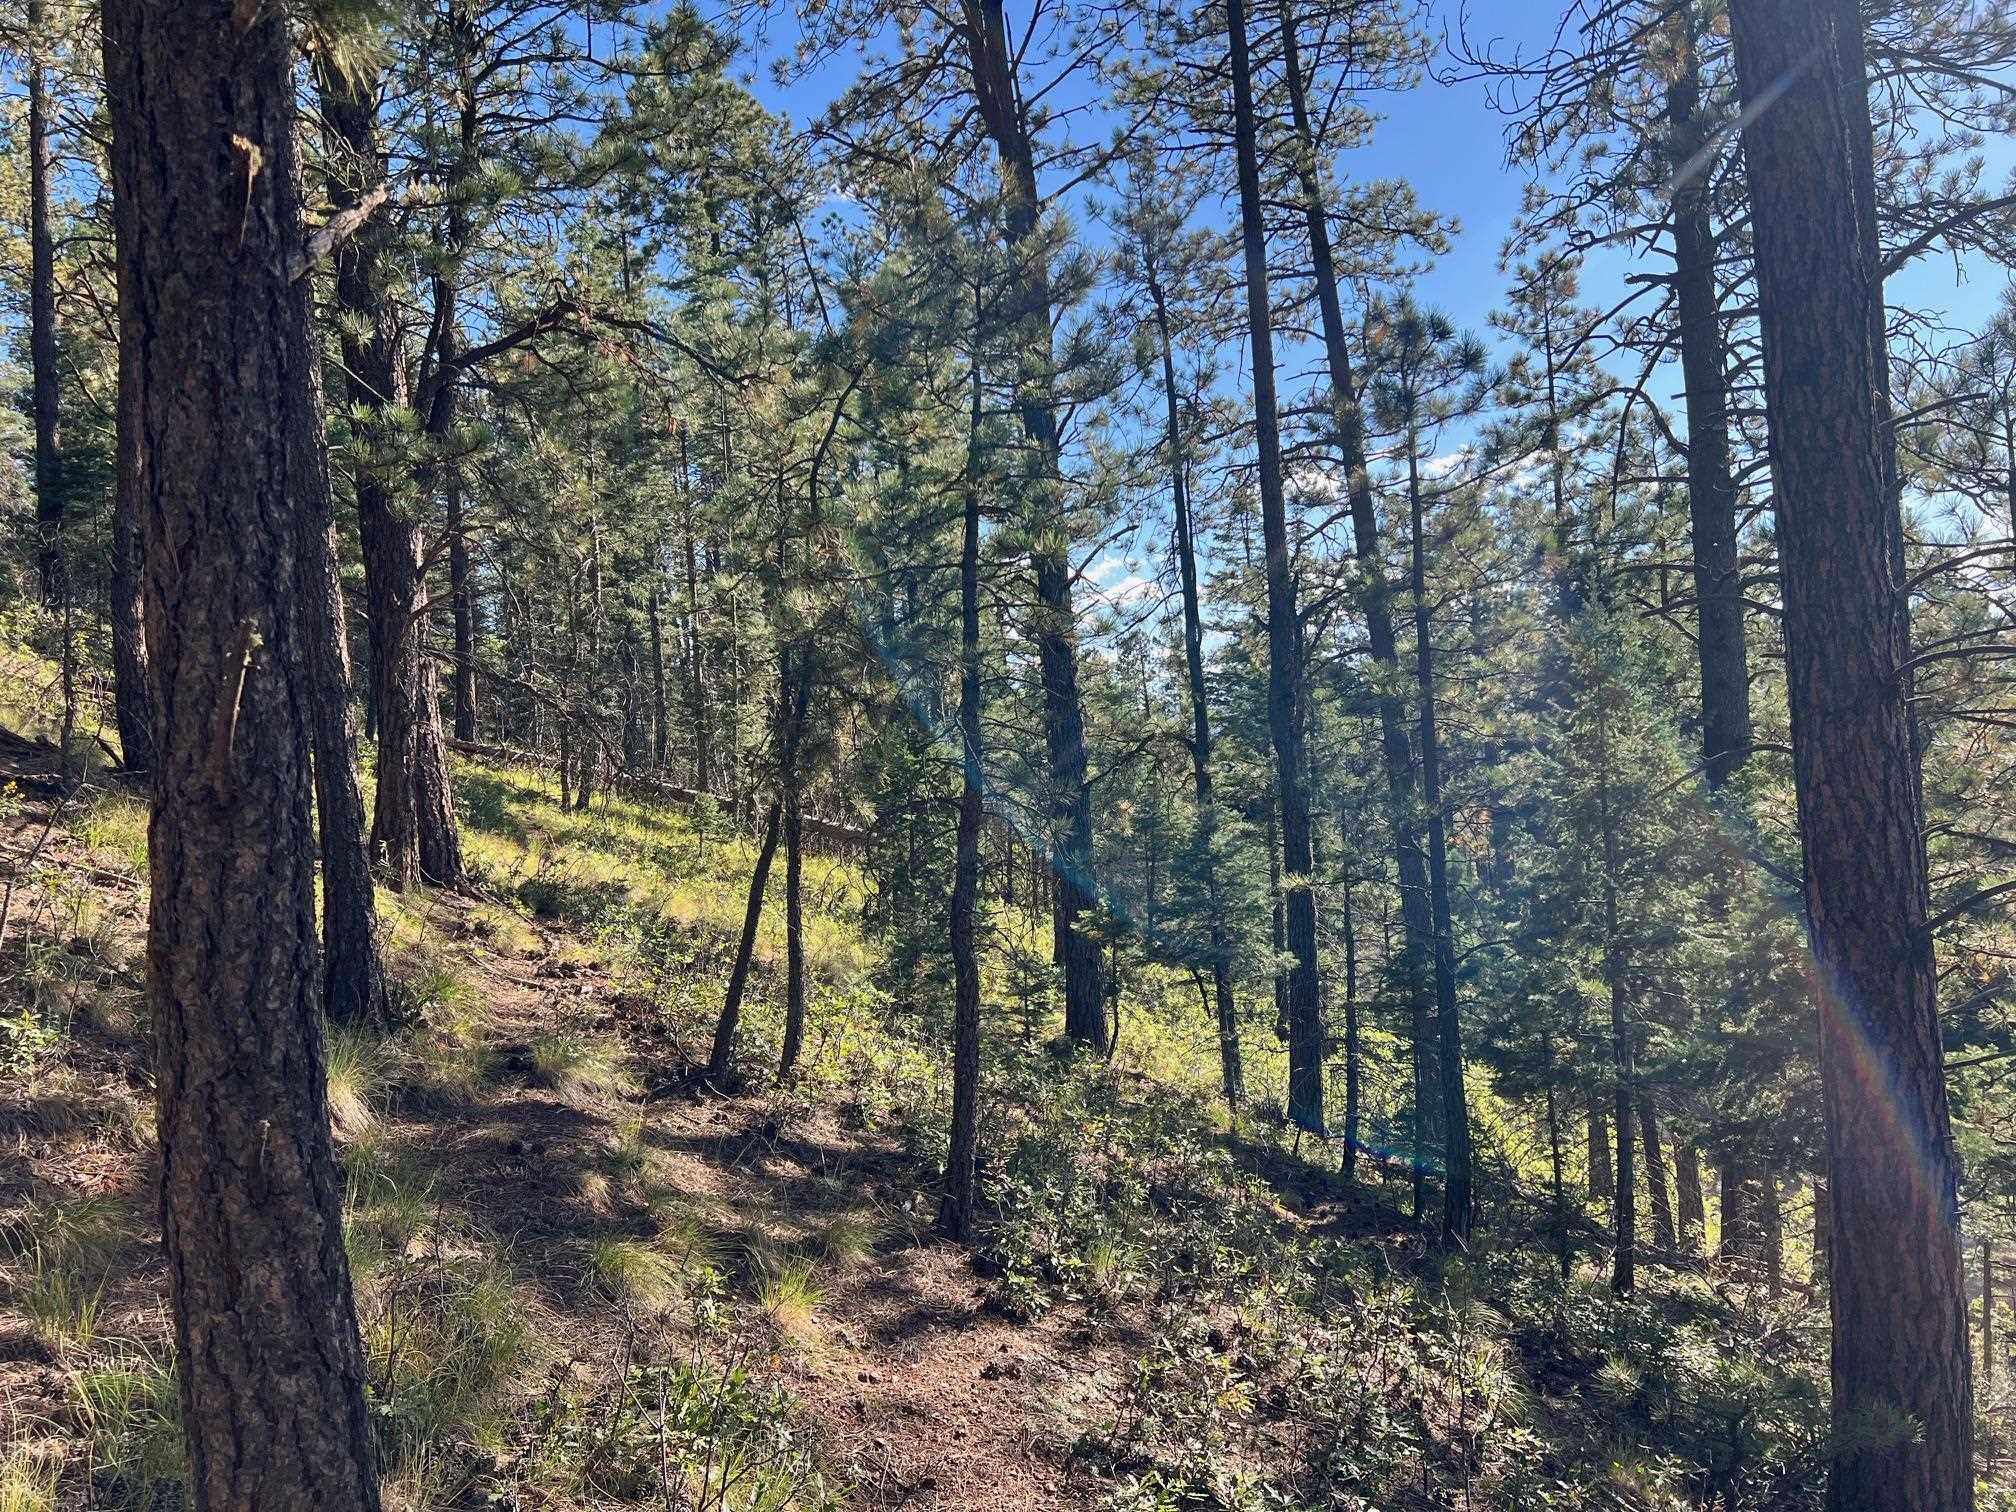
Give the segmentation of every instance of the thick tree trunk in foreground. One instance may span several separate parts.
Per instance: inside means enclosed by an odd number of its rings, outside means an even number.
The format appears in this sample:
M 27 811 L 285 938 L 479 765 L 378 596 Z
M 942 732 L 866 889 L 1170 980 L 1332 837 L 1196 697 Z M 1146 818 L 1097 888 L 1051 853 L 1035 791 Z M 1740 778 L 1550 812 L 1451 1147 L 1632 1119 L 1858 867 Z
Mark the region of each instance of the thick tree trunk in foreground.
M 308 519 L 297 504 L 289 438 L 315 432 L 306 287 L 287 275 L 300 236 L 289 21 L 277 6 L 251 13 L 231 0 L 107 0 L 104 8 L 115 187 L 131 229 L 121 339 L 135 351 L 144 465 L 137 496 L 147 541 L 145 599 L 159 749 L 150 833 L 149 1004 L 156 1034 L 163 1240 L 169 1266 L 192 1505 L 210 1512 L 376 1509 L 378 1497 L 363 1361 L 341 1229 L 341 1183 L 329 1137 L 321 1033 L 322 986 L 315 917 L 307 648 L 296 603 Z
M 50 135 L 50 108 L 43 57 L 47 46 L 43 0 L 28 0 L 26 11 L 27 49 L 30 269 L 29 332 L 38 561 L 43 602 L 52 607 L 62 604 L 68 591 L 62 537 L 66 504 L 60 437 L 60 389 L 51 193 L 53 154 Z
M 1268 722 L 1275 755 L 1281 831 L 1286 946 L 1293 962 L 1288 975 L 1287 1025 L 1289 1041 L 1288 1117 L 1297 1127 L 1323 1134 L 1325 1045 L 1319 994 L 1313 849 L 1304 744 L 1306 725 L 1302 630 L 1287 527 L 1266 252 L 1251 71 L 1243 0 L 1228 0 L 1225 16 L 1230 46 L 1247 312 L 1252 353 L 1255 423 L 1267 586 Z
M 1818 982 L 1830 1204 L 1833 1415 L 1840 1441 L 1827 1490 L 1831 1512 L 1920 1509 L 1962 1512 L 1974 1505 L 1972 1378 L 1958 1233 L 1957 1172 L 1945 1089 L 1917 763 L 1909 704 L 1910 629 L 1880 316 L 1881 285 L 1860 13 L 1850 0 L 1734 0 L 1731 28 L 1745 113 L 1744 145 L 1750 182 L 1784 602 L 1787 674 L 1809 928 Z M 1902 1430 L 1873 1436 L 1879 1420 Z

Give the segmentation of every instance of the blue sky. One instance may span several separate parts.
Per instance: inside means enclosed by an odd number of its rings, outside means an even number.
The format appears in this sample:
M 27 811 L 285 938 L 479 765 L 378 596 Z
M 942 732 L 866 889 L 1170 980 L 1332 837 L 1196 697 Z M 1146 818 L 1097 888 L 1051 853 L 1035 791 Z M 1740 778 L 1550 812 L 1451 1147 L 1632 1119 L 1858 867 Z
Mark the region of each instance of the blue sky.
M 1449 255 L 1436 261 L 1417 284 L 1417 298 L 1449 313 L 1459 324 L 1483 331 L 1486 317 L 1500 302 L 1504 283 L 1497 257 L 1519 207 L 1523 174 L 1504 165 L 1504 118 L 1492 109 L 1482 82 L 1439 83 L 1431 77 L 1414 90 L 1389 96 L 1380 103 L 1386 120 L 1369 145 L 1353 154 L 1341 168 L 1352 179 L 1404 178 L 1413 184 L 1422 205 L 1457 219 L 1461 225 Z M 1977 330 L 1993 311 L 2006 277 L 2000 269 L 1978 265 L 1956 268 L 1950 256 L 1925 258 L 1891 282 L 1892 302 L 1940 312 L 1951 326 Z M 1553 37 L 1567 0 L 1468 0 L 1471 39 L 1495 39 L 1499 50 L 1541 48 Z M 766 104 L 801 121 L 820 110 L 847 81 L 839 68 L 829 76 L 780 90 L 768 77 L 769 58 L 752 46 L 745 57 L 754 87 Z M 1587 301 L 1607 307 L 1626 291 L 1621 278 L 1638 264 L 1597 257 L 1584 274 Z M 1431 35 L 1454 29 L 1459 0 L 1431 0 Z M 2011 143 L 1990 145 L 1991 176 L 2000 178 L 2016 165 Z M 773 42 L 793 33 L 787 16 L 773 20 Z M 1009 0 L 1011 23 L 1020 6 Z

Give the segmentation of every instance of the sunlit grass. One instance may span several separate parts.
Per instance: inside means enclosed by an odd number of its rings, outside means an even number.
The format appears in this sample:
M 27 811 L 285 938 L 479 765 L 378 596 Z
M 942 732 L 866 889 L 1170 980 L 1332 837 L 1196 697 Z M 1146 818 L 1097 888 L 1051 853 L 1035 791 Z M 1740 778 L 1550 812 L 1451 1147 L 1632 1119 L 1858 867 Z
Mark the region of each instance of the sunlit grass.
M 0 1454 L 0 1512 L 55 1512 L 61 1469 L 61 1457 L 46 1446 L 22 1444 Z
M 326 1039 L 326 1080 L 328 1108 L 332 1130 L 340 1140 L 354 1140 L 369 1130 L 375 1119 L 374 1107 L 387 1058 L 383 1045 L 364 1029 L 350 1026 L 331 1026 Z
M 635 1090 L 621 1043 L 612 1037 L 562 1028 L 534 1038 L 531 1048 L 534 1080 L 570 1099 L 601 1101 L 631 1095 Z
M 115 865 L 141 878 L 147 875 L 149 806 L 144 796 L 121 789 L 108 789 L 95 794 L 80 815 L 72 822 L 73 832 L 104 864 Z

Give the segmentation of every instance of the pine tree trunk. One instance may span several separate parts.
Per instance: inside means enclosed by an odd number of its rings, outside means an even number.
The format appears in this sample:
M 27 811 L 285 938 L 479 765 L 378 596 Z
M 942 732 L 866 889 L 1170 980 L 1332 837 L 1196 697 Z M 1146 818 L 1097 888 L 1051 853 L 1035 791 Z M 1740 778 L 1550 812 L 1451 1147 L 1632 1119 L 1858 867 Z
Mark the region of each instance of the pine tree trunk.
M 976 458 L 970 453 L 978 438 L 983 400 L 980 375 L 976 367 L 964 502 L 960 575 L 961 635 L 959 716 L 962 783 L 948 924 L 954 971 L 953 1103 L 945 1188 L 937 1219 L 939 1231 L 953 1240 L 963 1240 L 970 1230 L 975 1197 L 981 1030 L 981 986 L 976 945 L 980 838 L 983 819 L 984 763 L 978 569 L 981 526 Z
M 708 1080 L 718 1087 L 726 1087 L 733 1076 L 741 1010 L 768 879 L 780 837 L 782 801 L 772 802 L 764 821 L 761 844 L 748 889 L 743 926 L 714 1037 L 707 1072 Z
M 115 411 L 115 462 L 111 514 L 109 585 L 115 716 L 125 771 L 150 774 L 155 768 L 153 713 L 143 606 L 141 493 L 144 487 L 145 450 L 139 352 L 123 337 L 123 327 L 118 345 Z M 139 296 L 132 286 L 133 250 L 137 234 L 129 201 L 115 193 L 112 205 L 118 308 L 131 308 Z M 119 61 L 111 56 L 110 38 L 100 38 L 105 48 L 105 77 L 110 80 Z M 115 134 L 112 151 L 122 146 Z
M 437 674 L 427 653 L 420 607 L 422 558 L 419 528 L 396 499 L 387 479 L 390 460 L 370 457 L 358 465 L 355 487 L 369 613 L 368 632 L 378 753 L 371 847 L 391 886 L 404 891 L 424 881 L 458 887 L 465 881 L 440 722 Z M 370 221 L 336 253 L 335 292 L 347 399 L 365 426 L 367 448 L 386 411 L 408 403 L 397 315 L 384 289 L 380 231 Z M 324 68 L 319 79 L 321 112 L 330 141 L 330 198 L 339 209 L 351 207 L 383 176 L 373 80 Z
M 1346 1107 L 1344 1125 L 1345 1148 L 1342 1173 L 1347 1181 L 1355 1179 L 1357 1158 L 1362 1139 L 1363 1075 L 1360 1012 L 1358 996 L 1358 956 L 1351 884 L 1347 881 L 1343 889 L 1341 922 L 1345 953 L 1345 1024 L 1344 1047 L 1346 1070 Z
M 62 537 L 66 505 L 60 425 L 60 386 L 51 190 L 54 165 L 50 129 L 51 110 L 43 58 L 50 41 L 45 32 L 44 0 L 27 0 L 26 13 L 30 273 L 29 334 L 38 563 L 44 604 L 56 608 L 68 595 Z
M 1830 1197 L 1834 1420 L 1842 1441 L 1827 1488 L 1830 1512 L 1917 1508 L 1965 1512 L 1974 1505 L 1970 1341 L 1959 1253 L 1957 1175 L 1944 1080 L 1915 736 L 1909 705 L 1909 612 L 1881 322 L 1881 281 L 1861 18 L 1852 0 L 1733 0 L 1732 34 L 1743 101 L 1783 592 L 1787 675 L 1809 929 L 1820 992 L 1820 1040 Z M 1891 1442 L 1869 1436 L 1872 1418 L 1917 1425 Z
M 1442 1240 L 1446 1246 L 1467 1246 L 1473 1217 L 1471 1155 L 1463 1056 L 1456 987 L 1452 912 L 1446 852 L 1446 819 L 1440 781 L 1440 751 L 1431 628 L 1425 577 L 1425 523 L 1417 440 L 1410 434 L 1408 441 L 1408 486 L 1411 522 L 1411 578 L 1416 640 L 1416 678 L 1419 700 L 1419 744 L 1429 846 L 1429 874 L 1437 1037 L 1445 1175 Z
M 1554 1044 L 1550 1035 L 1543 1038 L 1543 1053 L 1547 1071 L 1545 1106 L 1548 1138 L 1553 1216 L 1561 1275 L 1564 1281 L 1572 1277 L 1574 1253 L 1569 1232 L 1570 1209 L 1566 1190 L 1565 1165 L 1556 1078 L 1554 1074 Z
M 1994 1281 L 1992 1241 L 1985 1235 L 1980 1242 L 1982 1277 L 1982 1294 L 1981 1365 L 1983 1385 L 1992 1389 L 1995 1370 L 1995 1349 L 1994 1316 L 1996 1303 Z
M 1826 1285 L 1831 1240 L 1832 1207 L 1825 1180 L 1816 1179 L 1814 1186 L 1814 1204 L 1812 1278 L 1816 1286 Z
M 1432 968 L 1435 935 L 1427 857 L 1416 815 L 1420 803 L 1416 771 L 1400 694 L 1398 646 L 1365 441 L 1363 413 L 1346 337 L 1323 185 L 1316 169 L 1317 149 L 1300 62 L 1293 5 L 1282 5 L 1283 68 L 1297 148 L 1292 161 L 1307 234 L 1331 394 L 1334 434 L 1346 483 L 1358 577 L 1357 598 L 1366 623 L 1369 649 L 1379 673 L 1376 697 L 1404 934 L 1399 977 L 1425 1025 L 1434 988 Z M 1417 1092 L 1440 1083 L 1439 1048 L 1426 1039 L 1416 1039 L 1417 1058 L 1424 1060 Z M 1424 1138 L 1431 1138 L 1438 1124 L 1431 1097 L 1417 1100 L 1417 1120 Z
M 1748 1167 L 1733 1155 L 1723 1160 L 1719 1175 L 1722 1192 L 1722 1239 L 1717 1257 L 1731 1270 L 1743 1270 L 1759 1257 L 1756 1236 Z
M 693 740 L 693 787 L 700 793 L 712 792 L 711 746 L 703 662 L 704 641 L 701 629 L 697 538 L 694 525 L 689 468 L 687 464 L 688 434 L 683 423 L 680 428 L 682 479 L 681 496 L 684 519 L 684 554 L 686 601 L 686 635 L 687 705 Z
M 1763 1264 L 1770 1296 L 1774 1299 L 1781 1298 L 1783 1290 L 1783 1221 L 1782 1184 L 1776 1171 L 1768 1169 L 1763 1174 L 1760 1190 L 1762 1215 L 1761 1230 Z
M 1039 249 L 1040 204 L 1033 143 L 1019 90 L 1002 0 L 976 0 L 968 9 L 974 23 L 963 28 L 977 111 L 1001 161 L 1006 198 L 1007 241 L 1019 267 L 1021 324 L 1016 353 L 1023 369 L 1018 410 L 1040 474 L 1026 481 L 1037 608 L 1032 626 L 1043 698 L 1057 901 L 1053 914 L 1053 954 L 1063 977 L 1066 1035 L 1081 1044 L 1103 1052 L 1107 1034 L 1101 946 L 1085 926 L 1098 901 L 1084 715 L 1079 689 L 1077 633 L 1061 475 L 1061 449 L 1051 342 L 1053 303 L 1047 260 Z
M 304 322 L 301 350 L 291 354 L 308 376 L 310 400 L 294 417 L 290 461 L 299 508 L 298 597 L 305 650 L 322 885 L 325 1016 L 331 1023 L 389 1028 L 395 1015 L 383 961 L 361 786 L 358 776 L 342 590 L 337 566 L 322 398 L 322 347 Z
M 1616 1192 L 1608 1130 L 1608 1117 L 1599 1095 L 1591 1093 L 1586 1112 L 1588 1139 L 1588 1195 L 1593 1200 L 1608 1202 L 1614 1201 Z
M 1640 1127 L 1644 1148 L 1647 1188 L 1649 1198 L 1654 1244 L 1661 1250 L 1670 1254 L 1679 1247 L 1664 1149 L 1661 1141 L 1655 1104 L 1651 1092 L 1641 1090 L 1638 1105 Z
M 1194 527 L 1188 487 L 1188 456 L 1184 442 L 1167 303 L 1151 256 L 1146 270 L 1159 337 L 1183 619 L 1184 661 L 1191 714 L 1191 751 L 1193 776 L 1200 826 L 1204 832 L 1204 875 L 1213 996 L 1220 1051 L 1222 1090 L 1229 1107 L 1237 1111 L 1244 1102 L 1244 1072 L 1236 1003 L 1232 986 L 1231 953 L 1214 850 L 1218 821 L 1212 773 L 1212 733 L 1204 669 L 1202 628 Z
M 476 663 L 477 619 L 471 577 L 460 470 L 450 466 L 446 479 L 447 524 L 449 550 L 450 596 L 454 644 L 452 695 L 454 739 L 471 744 L 477 740 Z
M 1299 1128 L 1321 1135 L 1325 1132 L 1325 1036 L 1319 994 L 1313 841 L 1305 755 L 1306 719 L 1302 627 L 1288 531 L 1273 350 L 1272 321 L 1251 70 L 1243 0 L 1227 0 L 1226 24 L 1230 47 L 1247 314 L 1252 355 L 1255 426 L 1267 590 L 1268 726 L 1276 758 L 1276 785 L 1280 815 L 1286 947 L 1289 955 L 1287 1022 L 1289 1044 L 1288 1119 Z
M 1680 1141 L 1675 1146 L 1675 1172 L 1678 1206 L 1678 1241 L 1681 1252 L 1692 1255 L 1700 1253 L 1705 1238 L 1706 1211 L 1699 1150 L 1691 1141 Z
M 761 846 L 749 888 L 742 933 L 712 1045 L 707 1076 L 717 1086 L 727 1085 L 733 1075 L 741 1009 L 768 879 L 780 837 L 785 799 L 781 796 L 772 802 L 765 818 Z M 779 657 L 778 704 L 781 728 L 779 763 L 786 791 L 793 781 L 810 698 L 812 681 L 811 657 L 792 654 L 789 649 Z
M 141 456 L 136 498 L 147 539 L 145 598 L 158 743 L 150 843 L 148 999 L 154 1030 L 161 1161 L 160 1212 L 174 1314 L 190 1505 L 206 1512 L 378 1507 L 375 1456 L 341 1223 L 342 1184 L 331 1145 L 323 1080 L 322 983 L 315 917 L 309 661 L 300 609 L 301 555 L 316 524 L 297 503 L 294 438 L 316 433 L 307 287 L 288 276 L 301 236 L 289 19 L 278 7 L 248 15 L 230 0 L 106 0 L 103 12 L 114 133 L 113 182 L 127 229 L 121 344 L 134 354 Z
M 669 742 L 669 718 L 661 595 L 655 576 L 662 571 L 662 558 L 654 561 L 654 581 L 647 602 L 652 662 L 652 761 L 654 773 L 662 774 L 666 770 Z
M 1666 91 L 1667 122 L 1672 135 L 1674 260 L 1673 284 L 1687 426 L 1687 481 L 1698 628 L 1698 656 L 1702 689 L 1702 740 L 1708 786 L 1719 791 L 1747 758 L 1752 737 L 1743 594 L 1738 536 L 1738 492 L 1732 473 L 1727 385 L 1716 268 L 1719 249 L 1711 218 L 1711 167 L 1700 160 L 1709 148 L 1711 126 L 1701 115 L 1699 66 L 1694 44 L 1696 24 L 1689 5 L 1678 23 L 1687 37 L 1681 67 Z
M 787 1081 L 795 1072 L 802 1048 L 806 1009 L 806 976 L 802 906 L 802 800 L 796 771 L 786 775 L 782 821 L 786 863 L 786 1013 L 778 1077 L 779 1082 Z

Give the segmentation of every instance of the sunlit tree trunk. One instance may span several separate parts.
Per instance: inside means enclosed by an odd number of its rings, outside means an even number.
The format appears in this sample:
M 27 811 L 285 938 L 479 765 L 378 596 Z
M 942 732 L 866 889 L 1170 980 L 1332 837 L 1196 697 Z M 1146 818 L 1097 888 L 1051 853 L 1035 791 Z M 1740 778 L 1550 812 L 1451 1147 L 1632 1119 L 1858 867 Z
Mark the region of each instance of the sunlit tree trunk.
M 1306 729 L 1303 634 L 1287 522 L 1273 348 L 1272 323 L 1252 77 L 1243 0 L 1227 0 L 1226 23 L 1230 49 L 1248 326 L 1252 353 L 1255 425 L 1267 589 L 1268 725 L 1276 759 L 1275 775 L 1281 831 L 1285 943 L 1292 962 L 1288 972 L 1287 1025 L 1289 1044 L 1288 1118 L 1299 1128 L 1324 1133 L 1325 1039 L 1320 1007 L 1313 849 L 1304 744 Z
M 1787 680 L 1808 919 L 1818 989 L 1829 1196 L 1833 1409 L 1838 1442 L 1827 1491 L 1831 1512 L 1919 1509 L 1964 1512 L 1974 1505 L 1973 1406 L 1966 1300 L 1959 1255 L 1957 1174 L 1945 1085 L 1915 736 L 1910 710 L 1910 624 L 1881 313 L 1881 276 L 1861 14 L 1852 0 L 1732 0 L 1731 27 L 1742 98 L 1783 593 Z

